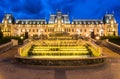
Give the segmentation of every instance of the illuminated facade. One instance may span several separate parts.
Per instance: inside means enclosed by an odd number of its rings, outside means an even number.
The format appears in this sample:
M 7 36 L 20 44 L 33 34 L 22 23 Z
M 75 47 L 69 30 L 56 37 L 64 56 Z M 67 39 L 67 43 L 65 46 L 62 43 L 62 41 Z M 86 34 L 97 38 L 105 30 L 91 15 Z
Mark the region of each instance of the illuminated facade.
M 105 15 L 102 20 L 98 20 L 90 19 L 92 20 L 87 19 L 85 20 L 73 19 L 71 23 L 67 14 L 63 14 L 60 12 L 55 13 L 57 14 L 52 14 L 51 13 L 50 18 L 48 22 L 44 19 L 17 19 L 15 20 L 12 14 L 5 14 L 3 19 L 2 22 L 1 24 L 0 22 L 0 26 L 4 36 L 20 36 L 25 34 L 25 32 L 28 32 L 29 36 L 29 37 L 36 36 L 34 35 L 39 36 L 43 34 L 43 35 L 47 35 L 47 36 L 53 33 L 69 33 L 69 35 L 74 35 L 78 34 L 82 36 L 90 36 L 93 31 L 94 35 L 105 36 L 111 36 L 115 35 L 118 36 L 118 24 L 115 19 L 113 14 L 105 14 Z

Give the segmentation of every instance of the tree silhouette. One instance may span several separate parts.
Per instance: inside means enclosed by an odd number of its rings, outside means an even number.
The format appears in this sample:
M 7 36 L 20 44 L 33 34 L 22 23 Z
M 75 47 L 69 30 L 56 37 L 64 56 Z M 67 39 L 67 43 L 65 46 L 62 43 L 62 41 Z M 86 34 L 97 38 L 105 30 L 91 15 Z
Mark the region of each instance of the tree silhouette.
M 0 29 L 0 39 L 3 38 L 3 32 L 1 31 L 1 27 Z
M 28 37 L 28 32 L 25 32 L 25 39 L 29 38 Z

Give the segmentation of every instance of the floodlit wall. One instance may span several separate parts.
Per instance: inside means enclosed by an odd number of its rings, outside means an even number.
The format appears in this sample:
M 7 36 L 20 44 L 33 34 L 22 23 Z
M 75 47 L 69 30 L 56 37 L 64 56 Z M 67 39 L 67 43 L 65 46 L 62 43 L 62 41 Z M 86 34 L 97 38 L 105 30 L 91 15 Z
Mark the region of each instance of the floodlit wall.
M 101 56 L 102 54 L 102 48 L 96 45 L 96 44 L 92 42 L 89 42 L 87 43 L 91 45 L 87 47 L 92 51 L 92 55 L 96 57 L 97 56 Z
M 28 43 L 28 44 L 23 45 L 25 46 L 20 47 L 18 51 L 19 55 L 24 57 L 27 56 L 28 56 L 28 52 L 30 49 L 32 45 L 32 43 Z

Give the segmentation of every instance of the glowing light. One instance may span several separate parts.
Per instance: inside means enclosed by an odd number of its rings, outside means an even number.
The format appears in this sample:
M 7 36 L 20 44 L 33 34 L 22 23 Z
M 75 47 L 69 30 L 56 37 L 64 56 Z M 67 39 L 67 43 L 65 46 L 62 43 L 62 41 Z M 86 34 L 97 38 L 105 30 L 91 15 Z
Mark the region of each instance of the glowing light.
M 93 32 L 93 29 L 88 30 L 91 32 Z
M 96 40 L 99 40 L 101 38 L 98 36 L 96 36 Z
M 21 36 L 20 38 L 23 39 L 25 37 Z
M 86 34 L 86 38 L 87 37 L 90 35 Z
M 80 30 L 78 28 L 77 30 L 76 28 L 77 34 L 80 34 Z
M 25 32 L 24 28 L 22 31 Z

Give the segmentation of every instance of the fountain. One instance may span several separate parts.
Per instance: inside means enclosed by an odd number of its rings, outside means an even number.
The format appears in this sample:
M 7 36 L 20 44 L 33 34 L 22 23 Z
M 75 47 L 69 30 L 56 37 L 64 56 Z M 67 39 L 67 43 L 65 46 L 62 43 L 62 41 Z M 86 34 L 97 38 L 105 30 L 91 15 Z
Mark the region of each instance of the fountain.
M 15 56 L 18 61 L 24 63 L 32 64 L 47 65 L 55 65 L 59 66 L 58 65 L 62 66 L 65 65 L 66 67 L 66 65 L 70 66 L 68 65 L 74 66 L 74 65 L 76 66 L 85 64 L 89 65 L 87 64 L 95 64 L 101 62 L 105 61 L 104 60 L 104 58 L 103 58 L 101 53 L 101 49 L 100 47 L 95 45 L 94 43 L 94 45 L 91 43 L 86 41 L 80 40 L 36 40 L 38 41 L 34 41 L 27 44 L 20 48 L 19 47 L 18 55 Z

